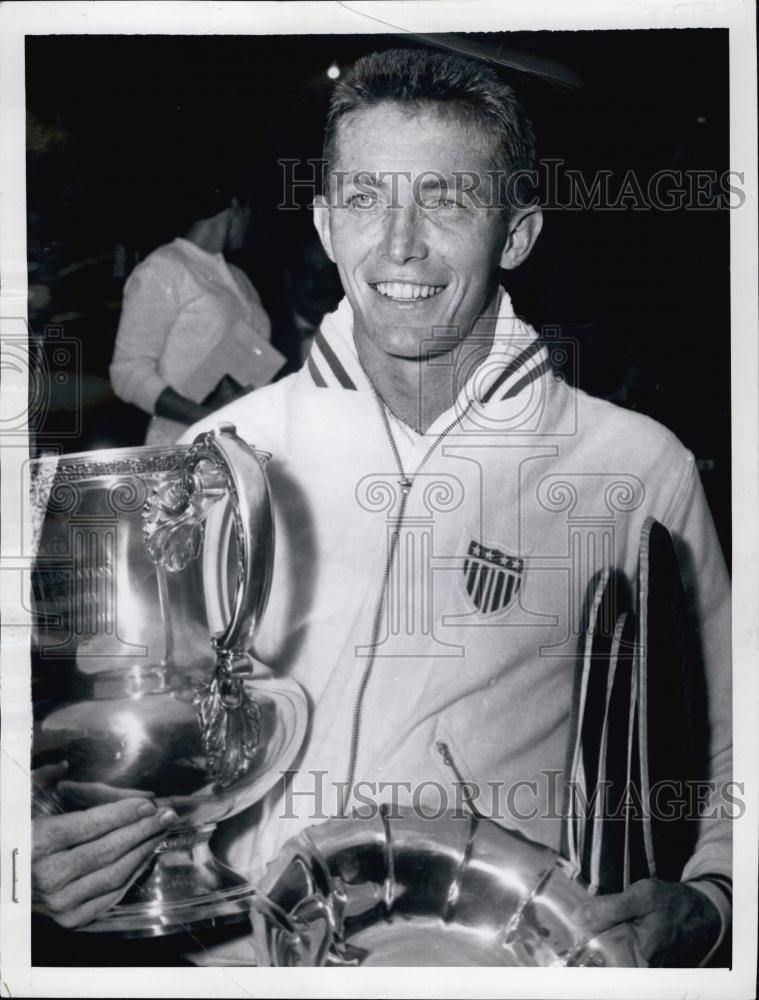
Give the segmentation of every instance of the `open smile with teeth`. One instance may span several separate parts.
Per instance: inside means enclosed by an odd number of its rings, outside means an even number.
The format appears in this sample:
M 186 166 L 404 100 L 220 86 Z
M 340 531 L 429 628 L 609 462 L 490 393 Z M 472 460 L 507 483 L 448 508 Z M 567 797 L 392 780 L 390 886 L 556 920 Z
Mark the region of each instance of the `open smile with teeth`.
M 415 283 L 393 281 L 395 282 L 380 282 L 372 284 L 373 288 L 384 297 L 399 301 L 408 301 L 433 298 L 441 293 L 446 286 L 440 286 Z

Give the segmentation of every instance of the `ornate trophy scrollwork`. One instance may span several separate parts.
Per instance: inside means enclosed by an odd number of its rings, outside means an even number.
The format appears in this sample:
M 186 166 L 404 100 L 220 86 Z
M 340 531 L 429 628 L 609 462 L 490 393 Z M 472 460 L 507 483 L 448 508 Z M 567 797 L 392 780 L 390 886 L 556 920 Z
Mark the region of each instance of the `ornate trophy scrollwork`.
M 261 729 L 261 708 L 245 687 L 245 678 L 251 674 L 251 661 L 247 654 L 238 654 L 236 658 L 226 650 L 217 650 L 217 662 L 210 681 L 198 687 L 194 699 L 209 773 L 221 787 L 227 787 L 240 778 L 250 767 L 260 743 Z M 242 673 L 235 672 L 242 665 Z
M 202 547 L 205 521 L 212 506 L 225 495 L 231 499 L 238 556 L 237 588 L 231 619 L 226 629 L 211 638 L 216 660 L 211 680 L 196 686 L 194 699 L 208 773 L 219 786 L 226 787 L 238 780 L 250 767 L 260 743 L 261 709 L 244 684 L 253 672 L 253 661 L 245 650 L 268 597 L 273 549 L 273 527 L 265 476 L 247 476 L 243 484 L 238 477 L 253 453 L 240 454 L 234 426 L 224 423 L 216 430 L 198 436 L 185 457 L 180 479 L 155 487 L 142 513 L 146 549 L 160 570 L 176 573 L 184 569 L 188 562 L 198 557 Z M 261 483 L 262 496 L 255 495 L 255 482 Z
M 154 488 L 143 510 L 143 529 L 146 548 L 154 562 L 170 573 L 180 572 L 188 563 L 199 555 L 203 539 L 203 524 L 208 511 L 208 499 L 200 493 L 188 494 L 182 483 L 168 482 Z

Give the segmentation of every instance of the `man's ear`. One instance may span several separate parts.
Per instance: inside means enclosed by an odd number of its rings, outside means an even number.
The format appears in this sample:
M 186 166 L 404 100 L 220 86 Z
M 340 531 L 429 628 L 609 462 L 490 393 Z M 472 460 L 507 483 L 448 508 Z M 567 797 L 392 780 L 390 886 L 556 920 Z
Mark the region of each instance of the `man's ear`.
M 332 262 L 335 263 L 335 257 L 333 253 L 331 235 L 330 224 L 329 207 L 327 199 L 322 195 L 317 195 L 314 200 L 313 221 L 321 243 L 327 255 Z
M 529 255 L 541 231 L 543 221 L 542 212 L 539 207 L 532 207 L 515 213 L 510 220 L 506 239 L 500 262 L 500 266 L 505 269 L 514 269 L 524 262 Z

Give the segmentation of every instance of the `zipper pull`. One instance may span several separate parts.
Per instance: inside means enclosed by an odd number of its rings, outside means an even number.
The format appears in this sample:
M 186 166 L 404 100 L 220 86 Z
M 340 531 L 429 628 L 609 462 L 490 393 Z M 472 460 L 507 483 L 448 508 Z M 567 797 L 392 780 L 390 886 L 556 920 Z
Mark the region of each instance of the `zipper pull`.
M 446 742 L 440 740 L 436 742 L 436 748 L 440 754 L 447 767 L 455 768 L 455 766 Z
M 477 819 L 482 818 L 481 814 L 474 804 L 473 791 L 469 783 L 464 779 L 451 754 L 447 743 L 439 739 L 434 745 L 441 756 L 446 766 L 450 768 L 458 784 L 461 787 L 463 803 L 469 811 L 473 817 Z

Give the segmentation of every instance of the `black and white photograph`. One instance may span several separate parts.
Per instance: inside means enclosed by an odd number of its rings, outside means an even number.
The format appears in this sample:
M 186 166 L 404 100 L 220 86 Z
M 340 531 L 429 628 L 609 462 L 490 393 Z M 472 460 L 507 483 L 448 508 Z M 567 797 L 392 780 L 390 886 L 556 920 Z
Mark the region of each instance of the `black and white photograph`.
M 2 667 L 0 982 L 3 996 L 755 997 L 757 971 L 757 619 L 759 588 L 756 14 L 751 3 L 388 3 L 18 3 L 0 8 L 0 399 Z

